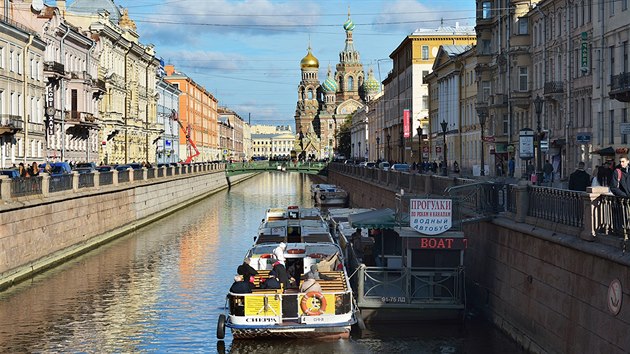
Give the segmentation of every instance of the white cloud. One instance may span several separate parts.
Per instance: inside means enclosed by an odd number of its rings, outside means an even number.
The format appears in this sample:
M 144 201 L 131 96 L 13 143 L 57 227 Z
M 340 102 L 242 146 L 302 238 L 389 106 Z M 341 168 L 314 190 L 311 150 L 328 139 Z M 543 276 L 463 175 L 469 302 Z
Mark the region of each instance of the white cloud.
M 375 22 L 384 24 L 375 26 L 384 30 L 401 30 L 410 33 L 419 28 L 427 28 L 431 29 L 439 27 L 441 20 L 444 20 L 444 25 L 453 26 L 457 22 L 464 24 L 466 18 L 473 16 L 472 21 L 474 24 L 474 1 L 469 5 L 453 10 L 453 4 L 449 1 L 440 1 L 436 4 L 428 1 L 395 0 L 384 4 L 380 15 L 376 17 Z

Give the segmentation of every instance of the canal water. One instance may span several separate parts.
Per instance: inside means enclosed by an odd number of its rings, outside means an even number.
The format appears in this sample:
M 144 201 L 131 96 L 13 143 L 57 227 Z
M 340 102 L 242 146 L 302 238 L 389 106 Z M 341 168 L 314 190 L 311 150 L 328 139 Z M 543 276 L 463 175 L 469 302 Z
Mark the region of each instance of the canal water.
M 370 328 L 360 333 L 354 330 L 351 339 L 334 341 L 284 340 L 271 341 L 233 340 L 228 329 L 224 341 L 216 340 L 217 315 L 224 313 L 225 294 L 232 282 L 234 274 L 253 238 L 267 207 L 293 205 L 312 206 L 310 195 L 311 176 L 294 173 L 271 172 L 263 174 L 210 197 L 162 220 L 18 285 L 0 294 L 0 353 L 185 353 L 392 353 L 521 353 L 522 349 L 487 323 L 471 320 L 465 325 L 391 325 L 381 328 Z

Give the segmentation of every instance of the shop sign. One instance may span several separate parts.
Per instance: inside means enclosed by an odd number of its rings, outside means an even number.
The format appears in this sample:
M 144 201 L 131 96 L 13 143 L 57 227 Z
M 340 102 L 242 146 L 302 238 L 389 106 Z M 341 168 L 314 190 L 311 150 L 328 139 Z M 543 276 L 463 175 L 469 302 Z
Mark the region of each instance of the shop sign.
M 530 129 L 522 129 L 519 133 L 519 154 L 520 158 L 525 160 L 530 159 L 534 157 L 534 131 Z

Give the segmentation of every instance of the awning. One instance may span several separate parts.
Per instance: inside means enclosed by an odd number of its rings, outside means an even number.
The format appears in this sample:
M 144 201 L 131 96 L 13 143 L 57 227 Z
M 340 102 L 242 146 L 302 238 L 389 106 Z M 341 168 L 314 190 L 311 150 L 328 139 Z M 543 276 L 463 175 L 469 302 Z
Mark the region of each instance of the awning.
M 591 154 L 598 154 L 602 156 L 615 156 L 615 151 L 612 146 L 611 148 L 609 145 L 609 147 L 598 150 L 591 152 Z
M 348 220 L 353 228 L 382 229 L 392 229 L 395 227 L 399 226 L 395 219 L 395 212 L 388 208 L 384 209 L 380 209 L 349 215 Z

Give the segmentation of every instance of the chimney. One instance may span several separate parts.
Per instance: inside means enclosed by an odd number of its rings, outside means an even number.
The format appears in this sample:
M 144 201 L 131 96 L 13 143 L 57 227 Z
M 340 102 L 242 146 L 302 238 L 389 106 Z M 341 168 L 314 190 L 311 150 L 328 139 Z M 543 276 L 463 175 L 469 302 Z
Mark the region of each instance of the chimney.
M 168 64 L 164 66 L 164 70 L 165 70 L 167 76 L 171 76 L 174 72 L 174 65 L 170 64 Z

